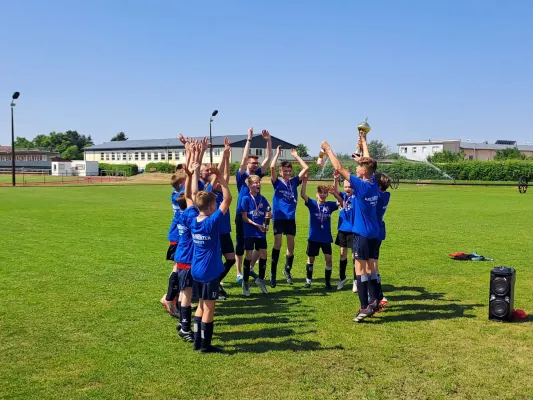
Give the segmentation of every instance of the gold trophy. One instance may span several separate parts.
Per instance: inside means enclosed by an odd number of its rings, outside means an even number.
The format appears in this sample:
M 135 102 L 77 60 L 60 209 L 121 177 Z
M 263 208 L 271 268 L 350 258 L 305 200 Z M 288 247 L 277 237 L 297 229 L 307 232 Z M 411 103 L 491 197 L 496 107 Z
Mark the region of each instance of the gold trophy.
M 371 129 L 371 128 L 367 121 L 369 117 L 366 117 L 365 120 L 358 125 L 359 138 L 357 146 L 357 153 L 361 155 L 363 154 L 362 143 L 362 137 L 365 137 L 366 140 L 366 136 Z

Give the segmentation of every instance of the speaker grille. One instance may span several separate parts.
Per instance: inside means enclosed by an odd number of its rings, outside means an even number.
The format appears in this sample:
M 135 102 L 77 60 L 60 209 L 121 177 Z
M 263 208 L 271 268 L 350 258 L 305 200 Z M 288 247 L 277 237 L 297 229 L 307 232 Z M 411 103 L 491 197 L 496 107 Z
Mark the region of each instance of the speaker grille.
M 490 310 L 494 315 L 495 316 L 500 318 L 504 317 L 507 313 L 509 309 L 509 307 L 508 303 L 503 300 L 499 299 L 495 300 L 490 303 Z
M 498 295 L 502 296 L 507 294 L 509 290 L 509 284 L 507 279 L 502 277 L 496 277 L 491 283 L 491 288 L 492 292 Z

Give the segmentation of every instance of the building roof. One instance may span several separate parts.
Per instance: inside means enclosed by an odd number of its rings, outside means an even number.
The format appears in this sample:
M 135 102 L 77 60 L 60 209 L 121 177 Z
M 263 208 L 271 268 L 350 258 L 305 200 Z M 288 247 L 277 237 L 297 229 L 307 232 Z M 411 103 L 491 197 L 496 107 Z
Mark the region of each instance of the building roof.
M 43 155 L 50 155 L 59 154 L 59 152 L 55 151 L 46 150 L 35 148 L 29 148 L 31 149 L 23 148 L 19 148 L 15 147 L 15 154 L 22 154 Z M 11 146 L 0 146 L 0 153 L 4 154 L 9 153 L 7 154 L 11 154 L 12 149 Z
M 448 139 L 446 140 L 435 140 L 419 141 L 407 142 L 399 143 L 398 146 L 419 145 L 443 144 L 446 143 L 460 142 L 460 139 Z
M 176 138 L 170 138 L 166 139 L 157 139 L 135 140 L 119 141 L 107 142 L 100 144 L 91 146 L 83 149 L 85 151 L 124 150 L 151 149 L 184 148 L 184 145 Z M 213 147 L 223 147 L 226 136 L 231 142 L 231 147 L 244 147 L 247 139 L 247 135 L 228 135 L 224 136 L 212 136 Z M 271 135 L 273 149 L 279 145 L 286 149 L 296 147 L 296 145 L 284 141 Z M 260 134 L 253 135 L 251 148 L 264 147 L 265 143 Z M 201 139 L 204 137 L 196 137 L 192 139 Z
M 519 145 L 513 146 L 501 144 L 476 143 L 473 142 L 460 142 L 460 149 L 479 150 L 502 150 L 511 147 L 516 147 L 520 151 L 533 151 L 533 145 Z

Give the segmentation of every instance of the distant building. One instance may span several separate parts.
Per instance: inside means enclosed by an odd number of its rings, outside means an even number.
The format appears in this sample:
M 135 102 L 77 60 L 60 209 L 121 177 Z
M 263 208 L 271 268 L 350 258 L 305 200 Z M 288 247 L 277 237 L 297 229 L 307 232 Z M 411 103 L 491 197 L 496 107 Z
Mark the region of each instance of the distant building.
M 51 170 L 51 162 L 53 158 L 59 157 L 60 153 L 58 152 L 36 149 L 23 149 L 15 148 L 15 167 L 17 171 L 22 169 L 29 170 Z M 12 150 L 11 146 L 0 146 L 0 169 L 2 170 L 11 169 Z
M 148 163 L 155 162 L 167 162 L 174 165 L 185 162 L 185 150 L 183 144 L 176 138 L 158 139 L 115 141 L 91 146 L 84 149 L 86 161 L 97 161 L 101 163 L 120 164 L 135 164 L 140 168 L 145 168 Z M 230 162 L 240 162 L 247 139 L 247 135 L 213 136 L 213 163 L 217 163 L 221 160 L 224 147 L 224 138 L 228 137 L 231 142 L 232 149 Z M 257 155 L 261 159 L 265 157 L 266 142 L 261 135 L 254 135 L 250 145 L 250 154 Z M 281 159 L 292 159 L 290 149 L 297 146 L 271 135 L 272 141 L 272 156 L 278 145 L 282 145 Z M 210 159 L 210 149 L 204 153 L 203 163 L 208 163 Z
M 498 140 L 493 145 L 487 142 L 481 143 L 477 143 L 469 141 L 462 141 L 458 139 L 452 139 L 450 140 L 434 140 L 410 142 L 398 143 L 398 154 L 406 159 L 416 161 L 424 161 L 430 156 L 438 152 L 449 151 L 456 153 L 464 151 L 466 160 L 479 160 L 484 161 L 489 160 L 493 160 L 497 150 L 502 150 L 511 147 L 515 147 L 523 154 L 527 157 L 533 156 L 533 145 L 518 145 L 516 141 L 504 140 Z

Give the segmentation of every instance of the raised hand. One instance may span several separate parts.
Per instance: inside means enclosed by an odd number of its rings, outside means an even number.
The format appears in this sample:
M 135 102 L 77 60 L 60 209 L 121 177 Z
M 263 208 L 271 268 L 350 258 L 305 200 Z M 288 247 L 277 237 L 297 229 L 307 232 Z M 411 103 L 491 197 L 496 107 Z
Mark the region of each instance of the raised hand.
M 222 178 L 222 175 L 219 169 L 215 167 L 211 167 L 207 169 L 207 171 L 210 176 L 213 175 L 217 176 L 218 178 Z
M 334 170 L 334 171 L 333 175 L 335 179 L 339 179 L 340 175 L 338 171 Z
M 270 139 L 270 135 L 268 131 L 267 130 L 263 130 L 261 134 L 262 134 L 263 138 L 266 140 Z
M 178 135 L 178 139 L 179 139 L 181 143 L 185 145 L 190 142 L 189 138 L 188 137 L 184 137 L 182 133 L 179 133 Z
M 298 155 L 298 153 L 296 149 L 294 148 L 293 147 L 290 151 L 291 155 L 296 158 Z
M 331 147 L 327 141 L 323 141 L 321 144 L 321 150 L 322 148 L 325 152 L 326 151 L 331 148 Z
M 276 151 L 276 157 L 279 157 L 281 152 L 282 146 L 280 145 L 278 145 Z
M 248 138 L 250 141 L 253 137 L 253 127 L 250 127 L 248 130 Z
M 225 145 L 224 152 L 230 153 L 229 152 L 231 151 L 230 140 L 226 137 L 224 140 L 224 147 Z
M 201 149 L 205 151 L 207 149 L 211 146 L 210 145 L 208 141 L 208 138 L 206 137 L 204 137 L 201 142 Z

